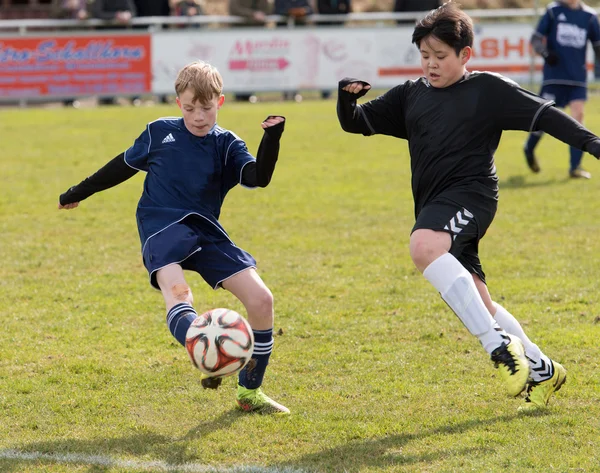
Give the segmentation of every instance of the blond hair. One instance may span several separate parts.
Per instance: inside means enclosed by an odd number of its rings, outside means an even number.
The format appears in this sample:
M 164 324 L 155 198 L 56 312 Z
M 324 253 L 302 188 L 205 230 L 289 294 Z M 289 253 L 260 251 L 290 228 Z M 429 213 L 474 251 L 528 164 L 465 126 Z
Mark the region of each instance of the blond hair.
M 223 88 L 223 79 L 219 72 L 214 66 L 202 61 L 196 61 L 187 65 L 180 70 L 175 81 L 175 90 L 178 97 L 186 90 L 189 89 L 194 93 L 193 102 L 207 103 L 216 97 L 221 96 Z

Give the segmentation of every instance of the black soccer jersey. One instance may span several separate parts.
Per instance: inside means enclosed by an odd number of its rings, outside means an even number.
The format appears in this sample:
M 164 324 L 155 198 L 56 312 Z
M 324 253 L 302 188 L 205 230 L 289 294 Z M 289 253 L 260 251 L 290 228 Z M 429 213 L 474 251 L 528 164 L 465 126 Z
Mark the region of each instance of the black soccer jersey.
M 554 103 L 519 87 L 516 83 L 500 75 L 484 72 L 472 72 L 465 75 L 460 81 L 446 88 L 436 88 L 429 85 L 425 78 L 407 82 L 392 89 L 380 97 L 357 107 L 353 120 L 365 121 L 361 131 L 364 135 L 381 134 L 407 139 L 411 158 L 412 188 L 417 216 L 424 205 L 450 189 L 461 188 L 465 190 L 474 189 L 490 198 L 497 199 L 497 179 L 494 157 L 503 130 L 534 131 L 540 114 Z

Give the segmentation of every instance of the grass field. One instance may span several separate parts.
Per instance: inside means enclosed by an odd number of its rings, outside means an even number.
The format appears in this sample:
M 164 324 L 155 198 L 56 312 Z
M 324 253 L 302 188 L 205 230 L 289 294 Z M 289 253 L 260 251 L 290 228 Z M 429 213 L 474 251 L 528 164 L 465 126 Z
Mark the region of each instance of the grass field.
M 57 196 L 129 146 L 149 120 L 178 113 L 177 107 L 3 110 L 1 116 L 2 156 L 0 160 L 0 318 L 0 472 L 264 472 L 600 472 L 600 296 L 598 291 L 600 243 L 600 164 L 587 155 L 583 163 L 595 177 L 588 182 L 567 179 L 568 147 L 546 136 L 539 148 L 543 173 L 530 175 L 521 153 L 525 133 L 506 132 L 496 158 L 502 188 L 498 217 L 483 241 L 481 253 L 492 295 L 519 318 L 532 339 L 550 356 L 562 362 L 569 372 L 567 385 L 553 398 L 548 412 L 528 417 L 516 414 L 520 401 L 508 397 L 484 351 L 413 266 L 406 249 L 413 220 L 407 144 L 387 137 L 366 138 L 342 133 L 337 122 L 334 101 L 225 105 L 218 123 L 242 136 L 254 152 L 261 137 L 259 122 L 272 112 L 288 116 L 280 159 L 272 184 L 264 190 L 233 189 L 225 203 L 221 221 L 236 243 L 257 257 L 260 273 L 276 297 L 276 345 L 263 389 L 292 410 L 292 416 L 276 417 L 242 414 L 234 408 L 234 378 L 227 378 L 219 391 L 204 391 L 183 349 L 169 336 L 161 295 L 150 288 L 141 260 L 134 214 L 143 181 L 142 175 L 85 201 L 77 210 L 57 211 Z M 198 311 L 223 306 L 244 311 L 229 292 L 211 290 L 196 274 L 189 275 Z M 600 133 L 600 100 L 595 97 L 588 103 L 586 124 Z

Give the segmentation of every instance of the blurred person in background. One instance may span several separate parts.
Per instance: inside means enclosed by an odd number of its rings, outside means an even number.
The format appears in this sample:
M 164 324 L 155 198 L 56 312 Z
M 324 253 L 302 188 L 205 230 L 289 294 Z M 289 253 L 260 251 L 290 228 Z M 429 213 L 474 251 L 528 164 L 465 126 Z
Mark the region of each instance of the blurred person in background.
M 317 0 L 317 10 L 318 14 L 329 15 L 344 15 L 350 13 L 351 9 L 351 0 Z M 326 21 L 317 23 L 318 26 L 342 25 L 344 20 L 338 20 L 336 21 Z M 321 95 L 322 99 L 328 99 L 331 95 L 331 90 L 322 90 Z
M 135 0 L 135 4 L 138 17 L 168 17 L 171 13 L 171 6 L 169 0 Z M 168 95 L 162 95 L 158 97 L 159 103 L 168 104 Z M 140 105 L 141 101 L 139 97 L 133 97 L 131 102 L 135 105 Z M 149 29 L 149 25 L 138 25 L 138 29 Z
M 75 19 L 84 20 L 89 18 L 89 14 L 88 7 L 90 2 L 87 0 L 62 0 L 59 6 L 59 10 L 56 16 L 63 19 Z
M 349 13 L 351 10 L 351 0 L 317 0 L 317 9 L 319 14 L 328 15 L 340 15 Z M 320 22 L 319 25 L 338 25 L 344 21 L 342 19 L 337 21 L 332 21 Z
M 308 0 L 274 0 L 274 14 L 293 19 L 295 26 L 306 26 L 307 22 L 307 17 L 314 13 L 313 9 Z M 283 91 L 283 100 L 295 100 L 299 102 L 302 101 L 302 97 L 297 90 L 288 91 Z M 276 22 L 276 27 L 288 27 L 288 21 L 286 20 Z
M 137 16 L 140 17 L 166 16 L 170 16 L 171 12 L 171 6 L 168 0 L 136 0 L 134 1 L 137 12 Z
M 243 23 L 232 24 L 232 26 L 251 26 L 260 27 L 265 25 L 267 16 L 271 13 L 271 7 L 268 0 L 229 0 L 229 14 L 233 16 L 239 16 L 245 19 Z
M 128 25 L 133 17 L 137 16 L 137 10 L 133 0 L 94 0 L 91 6 L 91 12 L 93 17 L 99 19 L 110 21 L 112 21 L 118 25 L 124 27 Z M 114 25 L 110 25 L 101 28 L 114 28 Z
M 294 23 L 297 25 L 305 25 L 308 16 L 313 14 L 313 9 L 308 0 L 274 0 L 274 14 L 294 19 Z M 287 21 L 282 21 L 277 23 L 277 26 L 287 26 Z
M 442 0 L 395 0 L 394 5 L 393 12 L 412 12 L 429 11 L 437 8 L 442 5 Z M 410 24 L 414 25 L 416 23 L 415 20 L 397 20 L 397 24 Z
M 562 108 L 569 107 L 571 116 L 579 123 L 583 123 L 585 102 L 587 98 L 587 77 L 586 54 L 589 41 L 592 45 L 597 58 L 600 54 L 600 24 L 594 10 L 578 0 L 564 0 L 550 3 L 540 20 L 530 42 L 535 52 L 544 58 L 542 86 L 540 96 L 554 101 L 557 107 Z M 543 135 L 542 130 L 530 133 L 524 147 L 524 152 L 527 164 L 532 172 L 537 173 L 541 170 L 534 151 Z M 574 178 L 590 179 L 592 174 L 581 168 L 583 151 L 570 145 L 570 160 L 569 177 Z
M 233 16 L 239 16 L 243 18 L 245 22 L 231 24 L 232 27 L 264 27 L 266 24 L 266 19 L 272 10 L 268 0 L 229 0 L 229 14 Z M 256 102 L 256 97 L 253 92 L 234 93 L 234 100 L 239 101 L 247 101 Z
M 98 29 L 107 29 L 126 28 L 130 23 L 132 18 L 137 15 L 137 10 L 133 0 L 94 0 L 90 10 L 93 17 L 99 19 L 113 22 L 110 24 L 98 27 Z M 98 105 L 112 105 L 116 104 L 116 97 L 102 97 L 98 99 Z
M 172 14 L 176 16 L 196 16 L 204 14 L 201 1 L 199 0 L 172 0 L 171 5 Z M 198 27 L 201 25 L 193 25 Z
M 84 20 L 88 19 L 90 15 L 88 9 L 90 1 L 86 0 L 62 0 L 55 15 L 61 19 L 71 19 Z M 62 102 L 66 106 L 72 106 L 79 109 L 80 102 L 74 98 L 68 98 Z

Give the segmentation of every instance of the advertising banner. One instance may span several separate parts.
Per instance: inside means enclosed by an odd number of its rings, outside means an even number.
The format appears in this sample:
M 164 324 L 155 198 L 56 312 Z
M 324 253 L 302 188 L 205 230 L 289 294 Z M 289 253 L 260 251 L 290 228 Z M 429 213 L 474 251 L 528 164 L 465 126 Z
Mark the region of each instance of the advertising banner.
M 97 35 L 0 38 L 0 99 L 27 99 L 57 97 L 74 97 L 86 95 L 124 95 L 149 93 L 151 89 L 151 42 L 150 35 L 127 35 L 107 34 Z
M 307 28 L 249 29 L 238 28 L 216 31 L 201 31 L 158 32 L 153 35 L 153 89 L 155 93 L 172 93 L 175 76 L 180 68 L 193 60 L 202 59 L 215 65 L 224 77 L 226 91 L 233 92 L 310 89 L 320 90 L 335 89 L 339 80 L 347 76 L 369 81 L 374 87 L 389 88 L 408 79 L 414 79 L 422 75 L 419 52 L 411 42 L 413 27 L 377 28 Z M 484 70 L 500 73 L 518 81 L 539 80 L 542 60 L 536 57 L 533 63 L 528 41 L 534 29 L 526 23 L 477 25 L 473 58 L 468 65 L 469 70 Z

